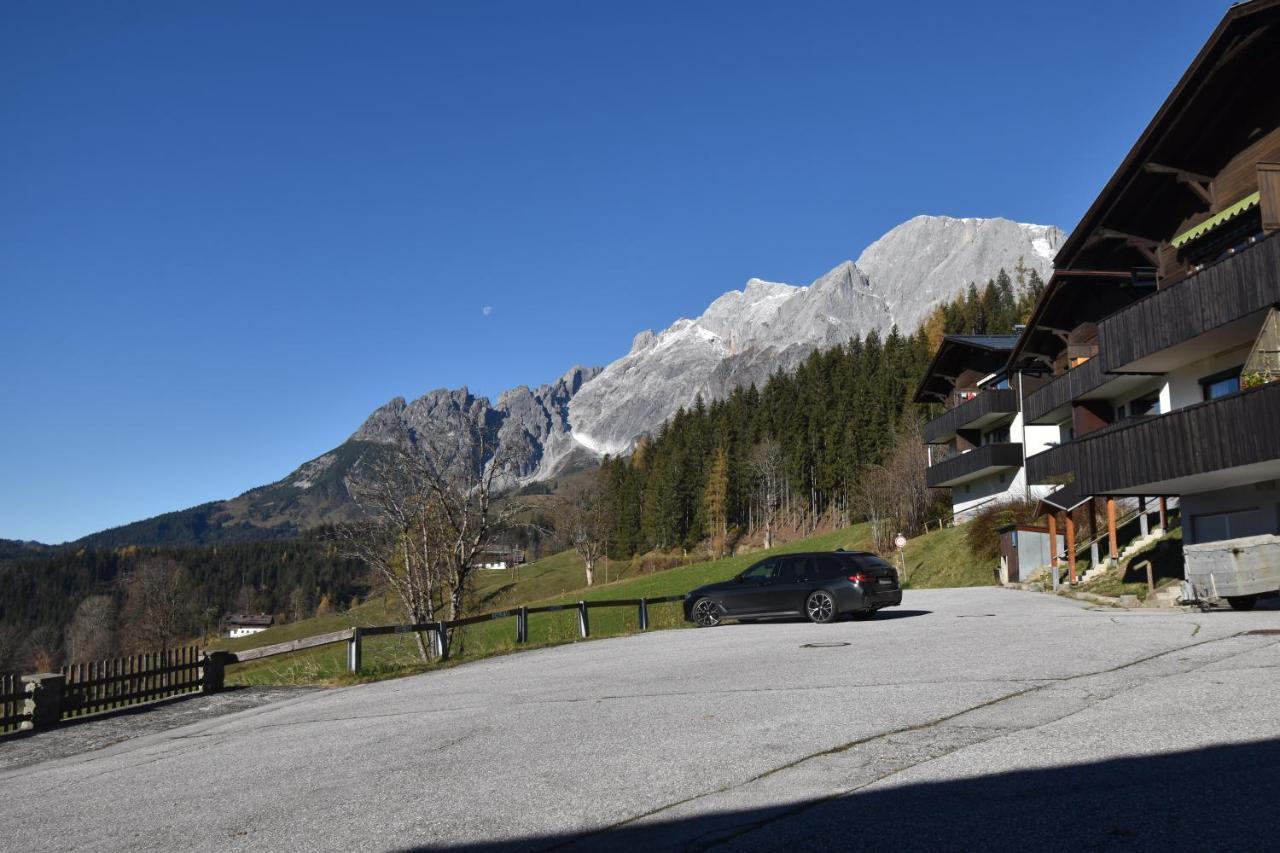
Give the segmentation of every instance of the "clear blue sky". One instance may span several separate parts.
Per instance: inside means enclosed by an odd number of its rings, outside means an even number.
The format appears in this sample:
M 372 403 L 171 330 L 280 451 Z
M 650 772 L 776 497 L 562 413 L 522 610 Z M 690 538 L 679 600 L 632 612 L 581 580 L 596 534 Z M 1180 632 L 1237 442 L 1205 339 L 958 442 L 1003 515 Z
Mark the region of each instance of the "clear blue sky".
M 1076 3 L 601 3 L 63 3 L 6 1 L 0 8 L 0 537 L 58 541 L 268 483 L 342 441 L 372 409 L 394 396 L 465 384 L 478 394 L 551 380 L 575 363 L 604 364 L 626 352 L 634 332 L 698 313 L 713 297 L 753 276 L 804 284 L 916 213 L 1003 217 L 1072 227 L 1226 9 L 1226 2 L 1154 0 Z

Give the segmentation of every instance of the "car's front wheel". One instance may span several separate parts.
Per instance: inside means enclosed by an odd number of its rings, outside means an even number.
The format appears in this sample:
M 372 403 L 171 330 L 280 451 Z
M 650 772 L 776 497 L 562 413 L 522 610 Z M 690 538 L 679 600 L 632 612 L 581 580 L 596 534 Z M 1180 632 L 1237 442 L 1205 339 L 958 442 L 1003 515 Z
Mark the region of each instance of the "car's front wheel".
M 699 627 L 715 627 L 721 623 L 721 613 L 719 605 L 711 599 L 704 597 L 695 602 L 692 609 L 693 622 Z
M 831 594 L 824 590 L 819 590 L 810 594 L 806 602 L 806 612 L 811 621 L 815 623 L 824 624 L 834 621 L 836 614 L 835 600 Z

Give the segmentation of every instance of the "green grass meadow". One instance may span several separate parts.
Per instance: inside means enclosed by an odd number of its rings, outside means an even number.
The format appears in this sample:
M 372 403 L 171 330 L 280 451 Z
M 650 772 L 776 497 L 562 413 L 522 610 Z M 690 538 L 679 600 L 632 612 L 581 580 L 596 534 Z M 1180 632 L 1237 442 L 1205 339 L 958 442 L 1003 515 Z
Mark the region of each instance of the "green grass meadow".
M 517 607 L 629 598 L 653 598 L 683 594 L 703 584 L 729 579 L 768 554 L 867 548 L 869 531 L 865 524 L 858 525 L 801 539 L 770 549 L 648 573 L 638 573 L 629 561 L 611 561 L 609 583 L 604 583 L 604 565 L 597 566 L 597 585 L 586 589 L 582 562 L 573 551 L 562 552 L 513 570 L 478 572 L 471 610 L 481 613 Z M 343 684 L 409 674 L 527 648 L 579 641 L 575 610 L 529 615 L 529 641 L 519 646 L 516 642 L 514 617 L 454 629 L 450 662 L 427 665 L 420 660 L 412 634 L 366 638 L 362 645 L 362 672 L 355 676 L 346 672 L 346 645 L 342 643 L 233 666 L 228 673 L 229 684 Z M 912 539 L 905 548 L 907 588 L 991 585 L 993 581 L 992 569 L 971 556 L 963 541 L 963 528 L 949 528 Z M 391 599 L 374 598 L 343 612 L 278 626 L 250 637 L 218 640 L 212 647 L 232 650 L 252 648 L 358 626 L 394 624 L 404 621 Z M 638 632 L 638 607 L 590 609 L 591 639 Z M 680 601 L 649 606 L 650 630 L 685 627 Z

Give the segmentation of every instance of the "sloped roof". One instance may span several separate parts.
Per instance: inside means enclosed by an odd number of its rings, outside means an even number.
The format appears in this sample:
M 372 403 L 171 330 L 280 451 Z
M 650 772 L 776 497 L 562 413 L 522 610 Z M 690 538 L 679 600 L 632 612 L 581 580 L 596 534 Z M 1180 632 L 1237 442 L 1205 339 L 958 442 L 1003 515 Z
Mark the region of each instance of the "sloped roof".
M 1185 219 L 1203 210 L 1203 204 L 1174 178 L 1178 174 L 1212 176 L 1259 135 L 1280 125 L 1280 98 L 1276 98 L 1269 82 L 1280 79 L 1280 0 L 1250 0 L 1230 7 L 1216 28 L 1055 257 L 1055 268 L 1125 269 L 1151 264 L 1123 235 L 1156 242 L 1166 240 Z M 1122 56 L 1115 58 L 1118 67 L 1128 60 Z
M 917 403 L 936 402 L 946 397 L 954 387 L 953 377 L 966 370 L 976 370 L 985 373 L 993 373 L 1002 370 L 1018 340 L 1015 335 L 945 335 L 929 366 L 914 397 Z
M 1087 494 L 1082 494 L 1074 483 L 1061 488 L 1050 494 L 1040 499 L 1037 509 L 1037 515 L 1044 515 L 1051 512 L 1062 511 L 1070 512 L 1088 501 L 1091 496 Z

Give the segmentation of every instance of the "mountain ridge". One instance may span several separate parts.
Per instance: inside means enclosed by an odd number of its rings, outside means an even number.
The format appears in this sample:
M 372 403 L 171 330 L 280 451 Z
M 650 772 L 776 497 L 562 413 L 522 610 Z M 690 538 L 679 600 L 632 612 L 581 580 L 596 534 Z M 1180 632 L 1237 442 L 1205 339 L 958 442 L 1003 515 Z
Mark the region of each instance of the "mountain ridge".
M 591 465 L 603 454 L 626 453 L 640 435 L 657 429 L 672 414 L 698 397 L 717 399 L 744 385 L 763 383 L 774 371 L 791 369 L 815 349 L 835 345 L 872 330 L 912 332 L 937 305 L 1004 268 L 1021 275 L 1034 269 L 1047 280 L 1054 251 L 1064 237 L 1059 228 L 995 219 L 917 216 L 888 231 L 853 260 L 844 260 L 805 286 L 750 278 L 741 289 L 723 292 L 696 318 L 679 318 L 658 333 L 651 329 L 634 334 L 629 352 L 604 367 L 574 367 L 552 382 L 532 388 L 523 384 L 501 392 L 495 400 L 472 394 L 467 387 L 433 389 L 412 400 L 398 395 L 373 411 L 341 445 L 306 462 L 280 480 L 223 501 L 214 501 L 82 537 L 76 544 L 103 545 L 206 544 L 292 536 L 319 524 L 350 520 L 358 514 L 350 489 L 363 467 L 391 448 L 423 453 L 423 436 L 437 435 L 449 420 L 462 418 L 518 459 L 513 487 L 545 480 Z

